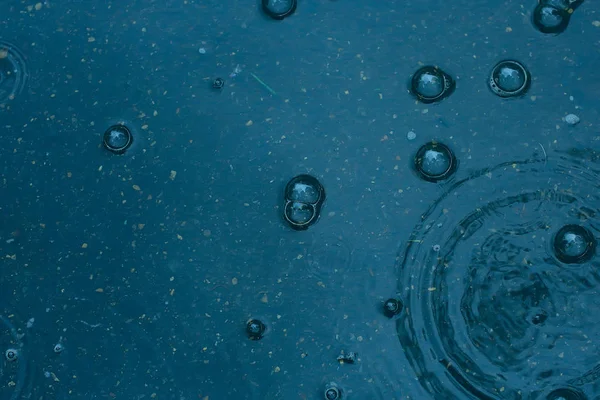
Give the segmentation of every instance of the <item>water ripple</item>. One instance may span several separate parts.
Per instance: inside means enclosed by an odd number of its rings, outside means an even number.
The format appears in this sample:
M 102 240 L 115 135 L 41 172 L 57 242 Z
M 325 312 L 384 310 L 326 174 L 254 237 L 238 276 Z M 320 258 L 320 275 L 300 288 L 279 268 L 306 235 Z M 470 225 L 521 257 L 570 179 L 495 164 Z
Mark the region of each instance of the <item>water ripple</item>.
M 564 265 L 553 256 L 552 235 L 564 225 L 571 223 L 587 226 L 597 237 L 599 225 L 600 183 L 598 156 L 594 151 L 572 149 L 563 153 L 557 153 L 544 162 L 530 161 L 505 163 L 475 174 L 451 185 L 423 216 L 399 258 L 401 277 L 399 291 L 404 294 L 406 312 L 397 325 L 399 338 L 420 384 L 436 399 L 463 398 L 488 399 L 529 399 L 546 398 L 554 389 L 563 388 L 571 393 L 592 393 L 600 375 L 597 355 L 600 350 L 600 328 L 594 321 L 600 309 L 596 294 L 600 283 L 597 258 L 583 264 Z
M 28 70 L 25 58 L 21 52 L 13 45 L 4 41 L 0 41 L 0 105 L 9 100 L 13 100 L 18 95 L 19 95 L 25 86 L 28 76 Z

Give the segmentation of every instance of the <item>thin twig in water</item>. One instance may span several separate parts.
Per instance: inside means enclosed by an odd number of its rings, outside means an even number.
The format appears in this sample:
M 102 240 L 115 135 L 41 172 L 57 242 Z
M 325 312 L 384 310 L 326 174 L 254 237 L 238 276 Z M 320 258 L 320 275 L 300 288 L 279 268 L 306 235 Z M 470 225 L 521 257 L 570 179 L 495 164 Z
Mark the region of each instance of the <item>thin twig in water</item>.
M 543 145 L 539 142 L 538 143 L 540 146 L 543 152 L 544 156 L 544 165 L 546 165 L 547 161 L 547 154 L 545 150 Z
M 268 90 L 271 94 L 276 95 L 276 92 L 271 88 L 264 82 L 254 74 L 252 73 L 250 73 L 251 76 L 264 87 Z

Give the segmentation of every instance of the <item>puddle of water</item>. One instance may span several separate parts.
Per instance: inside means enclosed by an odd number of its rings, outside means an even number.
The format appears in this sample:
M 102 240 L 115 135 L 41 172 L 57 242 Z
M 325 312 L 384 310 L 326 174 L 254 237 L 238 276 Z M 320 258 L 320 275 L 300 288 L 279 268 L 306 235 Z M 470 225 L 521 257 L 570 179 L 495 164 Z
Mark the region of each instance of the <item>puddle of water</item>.
M 280 23 L 261 15 L 259 4 L 130 1 L 111 5 L 67 1 L 26 6 L 16 2 L 2 2 L 0 69 L 17 74 L 0 73 L 0 98 L 17 92 L 13 99 L 1 99 L 3 145 L 0 149 L 0 254 L 4 255 L 0 284 L 0 351 L 12 345 L 22 353 L 17 362 L 0 361 L 0 398 L 16 398 L 319 399 L 333 382 L 346 399 L 541 399 L 598 394 L 596 307 L 597 261 L 565 265 L 553 255 L 553 236 L 565 224 L 578 224 L 598 235 L 598 161 L 593 148 L 599 116 L 596 103 L 597 70 L 587 57 L 594 25 L 585 4 L 572 15 L 570 27 L 558 37 L 540 37 L 515 1 L 492 9 L 488 3 L 411 4 L 392 2 L 382 6 L 351 2 L 299 3 L 297 12 Z M 304 232 L 292 232 L 282 218 L 284 184 L 299 174 L 311 174 L 324 184 L 328 196 L 319 221 Z M 503 102 L 485 86 L 499 53 L 524 62 L 534 78 L 526 97 Z M 406 91 L 412 72 L 428 64 L 438 65 L 456 80 L 456 89 L 439 104 L 417 104 Z M 433 140 L 447 144 L 459 160 L 455 174 L 435 183 L 420 180 L 411 163 L 420 146 Z M 103 131 L 113 124 L 126 124 L 135 138 L 123 156 L 110 155 L 102 146 Z M 244 328 L 250 318 L 259 318 L 268 327 L 262 340 L 249 341 Z M 403 313 L 390 320 L 381 307 L 388 297 L 404 301 Z M 356 364 L 339 364 L 338 355 L 356 352 Z M 577 113 L 580 122 L 571 128 L 562 117 Z M 224 78 L 224 87 L 216 92 L 210 84 Z M 57 342 L 65 347 L 61 353 L 52 351 Z

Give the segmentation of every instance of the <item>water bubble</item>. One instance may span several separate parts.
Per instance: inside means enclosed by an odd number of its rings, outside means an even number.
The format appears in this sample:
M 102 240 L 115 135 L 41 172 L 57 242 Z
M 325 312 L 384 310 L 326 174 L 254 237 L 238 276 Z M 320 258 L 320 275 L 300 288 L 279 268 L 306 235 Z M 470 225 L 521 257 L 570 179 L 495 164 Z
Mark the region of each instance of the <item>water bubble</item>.
M 559 34 L 566 30 L 570 19 L 570 14 L 564 9 L 557 8 L 557 7 L 540 2 L 533 11 L 533 15 L 532 17 L 534 26 L 541 32 L 545 34 Z
M 269 16 L 274 19 L 278 20 L 282 20 L 287 17 L 293 14 L 297 7 L 297 0 L 262 0 L 262 7 L 264 12 Z
M 216 78 L 212 83 L 212 88 L 215 89 L 219 90 L 223 88 L 225 85 L 225 81 L 221 78 Z
M 425 180 L 431 182 L 437 182 L 446 179 L 455 172 L 457 163 L 453 153 L 448 147 L 441 143 L 431 142 L 422 146 L 417 152 L 415 156 L 414 162 L 417 173 Z
M 284 194 L 285 194 L 284 218 L 290 225 L 293 229 L 300 230 L 306 229 L 318 219 L 325 197 L 325 192 L 323 187 L 317 179 L 309 175 L 299 175 L 290 180 L 286 186 Z
M 493 69 L 489 78 L 489 86 L 493 93 L 501 97 L 513 97 L 520 96 L 526 93 L 530 86 L 531 82 L 531 78 L 529 72 L 522 64 L 517 61 L 511 60 L 506 60 L 498 63 Z
M 17 360 L 19 356 L 18 350 L 17 350 L 13 348 L 10 348 L 6 350 L 5 355 L 6 360 L 11 362 Z
M 324 398 L 327 400 L 340 400 L 342 396 L 341 390 L 339 388 L 333 381 L 326 386 L 324 393 Z
M 403 306 L 402 302 L 394 298 L 389 298 L 391 299 L 386 300 L 384 304 L 384 314 L 389 318 L 391 318 L 399 314 L 402 310 Z
M 553 245 L 556 257 L 562 262 L 567 263 L 582 263 L 588 261 L 594 254 L 596 245 L 596 241 L 592 233 L 584 227 L 579 225 L 570 224 L 563 227 L 556 233 Z
M 313 220 L 315 215 L 315 211 L 312 205 L 299 202 L 292 201 L 287 203 L 285 209 L 285 213 L 286 219 L 290 222 L 295 226 L 306 226 L 309 222 Z
M 26 347 L 24 341 L 25 336 L 21 330 L 17 330 L 13 323 L 17 321 L 19 326 L 25 326 L 25 321 L 20 320 L 14 313 L 10 318 L 0 315 L 0 341 L 6 344 L 10 344 L 11 348 L 5 348 L 4 355 L 5 361 L 0 362 L 0 396 L 2 399 L 15 400 L 34 397 L 31 391 L 31 374 L 27 372 L 31 366 L 26 356 Z
M 122 125 L 113 125 L 106 130 L 103 137 L 103 143 L 105 148 L 110 151 L 116 154 L 123 154 L 130 147 L 133 142 L 133 136 L 130 130 L 126 126 Z
M 292 185 L 291 190 L 288 195 L 290 200 L 311 204 L 315 204 L 319 201 L 320 195 L 318 186 L 308 183 L 297 181 Z
M 415 96 L 422 102 L 427 104 L 439 101 L 451 94 L 455 86 L 454 80 L 446 73 L 437 67 L 431 66 L 425 66 L 416 71 L 411 79 L 410 88 L 411 93 Z
M 266 327 L 263 322 L 257 319 L 252 319 L 247 322 L 246 329 L 248 336 L 251 340 L 259 340 L 263 337 Z

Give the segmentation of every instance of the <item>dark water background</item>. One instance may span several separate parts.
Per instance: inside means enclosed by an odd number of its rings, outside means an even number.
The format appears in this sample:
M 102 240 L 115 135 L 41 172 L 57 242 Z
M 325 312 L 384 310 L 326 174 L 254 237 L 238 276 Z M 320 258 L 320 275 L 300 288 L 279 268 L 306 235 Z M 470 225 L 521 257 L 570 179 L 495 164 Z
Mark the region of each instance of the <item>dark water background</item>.
M 549 243 L 553 233 L 565 223 L 583 224 L 599 236 L 599 182 L 600 6 L 590 0 L 576 10 L 566 32 L 557 36 L 540 34 L 530 24 L 535 2 L 441 1 L 406 2 L 300 1 L 296 13 L 281 23 L 264 17 L 256 1 L 70 1 L 38 3 L 4 0 L 0 6 L 0 39 L 20 49 L 28 77 L 22 92 L 0 109 L 2 145 L 0 149 L 0 351 L 14 346 L 21 352 L 18 362 L 0 361 L 0 399 L 320 399 L 328 381 L 340 385 L 345 399 L 545 399 L 555 388 L 568 388 L 590 399 L 600 396 L 598 261 L 567 267 L 554 260 Z M 303 172 L 317 176 L 326 188 L 327 200 L 320 221 L 305 232 L 293 232 L 282 221 L 283 188 L 289 179 Z M 440 185 L 421 181 L 411 169 L 415 151 L 431 139 L 450 145 L 460 162 L 456 175 Z M 532 89 L 522 99 L 504 100 L 491 94 L 485 82 L 494 64 L 508 57 L 524 62 L 533 75 Z M 407 81 L 422 64 L 437 64 L 457 80 L 456 92 L 439 104 L 422 105 L 407 93 Z M 136 141 L 124 156 L 114 156 L 100 146 L 105 128 L 120 121 L 131 127 Z M 243 327 L 250 317 L 260 317 L 269 328 L 261 341 L 247 341 Z M 393 295 L 405 300 L 405 312 L 394 321 L 381 314 L 382 301 Z M 341 365 L 335 360 L 341 350 L 359 352 L 359 363 Z M 218 76 L 227 80 L 223 91 L 212 91 L 209 84 Z M 572 128 L 561 119 L 572 112 L 582 120 Z M 256 75 L 277 93 L 273 95 L 250 74 Z M 548 319 L 542 324 L 531 322 L 543 313 Z M 65 346 L 61 354 L 52 352 L 57 342 Z

